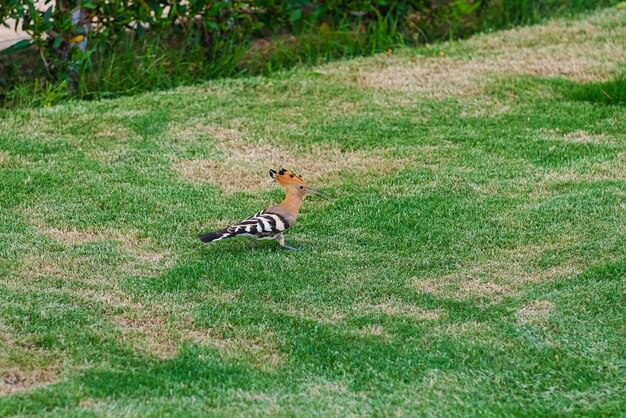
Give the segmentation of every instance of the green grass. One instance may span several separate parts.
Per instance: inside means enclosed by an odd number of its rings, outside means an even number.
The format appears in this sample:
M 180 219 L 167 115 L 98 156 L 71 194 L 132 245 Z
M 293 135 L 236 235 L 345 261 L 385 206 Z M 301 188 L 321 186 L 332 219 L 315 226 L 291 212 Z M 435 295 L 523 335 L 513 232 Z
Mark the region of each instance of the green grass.
M 412 50 L 263 77 L 220 81 L 174 90 L 96 102 L 71 102 L 51 108 L 10 110 L 0 112 L 0 416 L 137 416 L 276 415 L 561 416 L 620 416 L 626 409 L 626 301 L 626 120 L 623 106 L 579 97 L 587 79 L 610 84 L 603 76 L 611 68 L 619 81 L 620 59 L 609 55 L 598 67 L 580 59 L 569 76 L 508 71 L 473 74 L 472 90 L 462 83 L 469 64 L 501 55 L 495 34 L 464 42 L 436 46 L 443 54 Z M 331 201 L 306 200 L 299 223 L 286 234 L 287 243 L 306 249 L 295 253 L 279 251 L 275 242 L 263 242 L 252 252 L 244 239 L 202 245 L 195 235 L 245 217 L 282 197 L 265 171 L 285 164 L 334 196 Z M 515 31 L 516 39 L 535 36 L 522 52 L 552 50 L 555 63 L 540 62 L 548 70 L 573 48 L 579 54 L 610 50 L 626 36 L 626 15 L 607 10 L 575 21 L 558 21 L 556 25 L 577 35 L 554 37 L 554 25 Z M 435 65 L 443 59 L 450 73 L 445 80 L 415 70 Z M 402 83 L 378 76 L 389 69 Z

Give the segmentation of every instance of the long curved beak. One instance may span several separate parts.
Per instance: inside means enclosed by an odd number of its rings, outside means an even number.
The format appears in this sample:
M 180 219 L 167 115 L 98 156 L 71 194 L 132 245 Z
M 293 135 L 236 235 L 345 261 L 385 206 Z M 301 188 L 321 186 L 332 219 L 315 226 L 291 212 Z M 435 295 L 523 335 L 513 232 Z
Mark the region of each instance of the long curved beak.
M 330 200 L 330 196 L 324 192 L 320 190 L 309 187 L 307 187 L 307 193 L 314 194 L 319 196 L 327 200 Z

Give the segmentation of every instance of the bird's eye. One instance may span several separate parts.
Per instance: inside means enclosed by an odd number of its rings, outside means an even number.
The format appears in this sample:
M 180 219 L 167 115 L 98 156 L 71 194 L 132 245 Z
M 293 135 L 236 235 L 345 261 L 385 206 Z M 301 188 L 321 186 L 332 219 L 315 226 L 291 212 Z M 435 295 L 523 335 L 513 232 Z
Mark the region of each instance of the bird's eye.
M 300 185 L 302 186 L 299 186 L 300 189 L 304 189 L 304 186 Z

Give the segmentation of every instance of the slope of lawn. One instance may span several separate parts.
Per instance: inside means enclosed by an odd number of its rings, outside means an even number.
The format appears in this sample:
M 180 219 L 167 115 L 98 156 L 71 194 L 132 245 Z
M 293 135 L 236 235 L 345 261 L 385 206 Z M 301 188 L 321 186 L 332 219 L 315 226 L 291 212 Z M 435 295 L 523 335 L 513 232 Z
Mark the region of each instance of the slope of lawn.
M 608 85 L 621 88 L 626 60 L 626 12 L 613 9 L 571 20 L 479 36 L 460 42 L 290 71 L 273 77 L 228 80 L 108 101 L 68 103 L 57 107 L 0 112 L 0 416 L 19 416 L 394 415 L 479 416 L 621 415 L 626 405 L 626 105 L 597 92 Z M 287 243 L 305 248 L 300 252 L 282 252 L 275 242 L 263 242 L 252 252 L 243 238 L 202 245 L 196 234 L 229 225 L 283 198 L 266 170 L 285 166 L 334 196 L 331 200 L 307 199 L 298 224 L 286 234 Z

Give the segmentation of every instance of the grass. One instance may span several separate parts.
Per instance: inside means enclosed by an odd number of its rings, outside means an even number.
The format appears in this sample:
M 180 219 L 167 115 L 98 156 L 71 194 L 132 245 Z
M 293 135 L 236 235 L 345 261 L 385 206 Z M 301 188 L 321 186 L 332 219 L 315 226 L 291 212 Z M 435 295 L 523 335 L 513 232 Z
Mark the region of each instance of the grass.
M 626 171 L 626 121 L 623 103 L 594 101 L 579 92 L 619 80 L 626 34 L 626 14 L 610 9 L 580 18 L 472 38 L 468 41 L 353 60 L 255 78 L 224 80 L 162 92 L 98 102 L 71 102 L 55 107 L 0 112 L 0 416 L 412 415 L 481 416 L 536 415 L 617 416 L 625 411 Z M 306 249 L 297 253 L 280 252 L 273 242 L 262 242 L 254 253 L 243 239 L 202 245 L 195 235 L 241 219 L 282 197 L 265 172 L 284 164 L 334 195 L 333 201 L 306 200 L 299 224 L 287 233 L 287 242 Z

